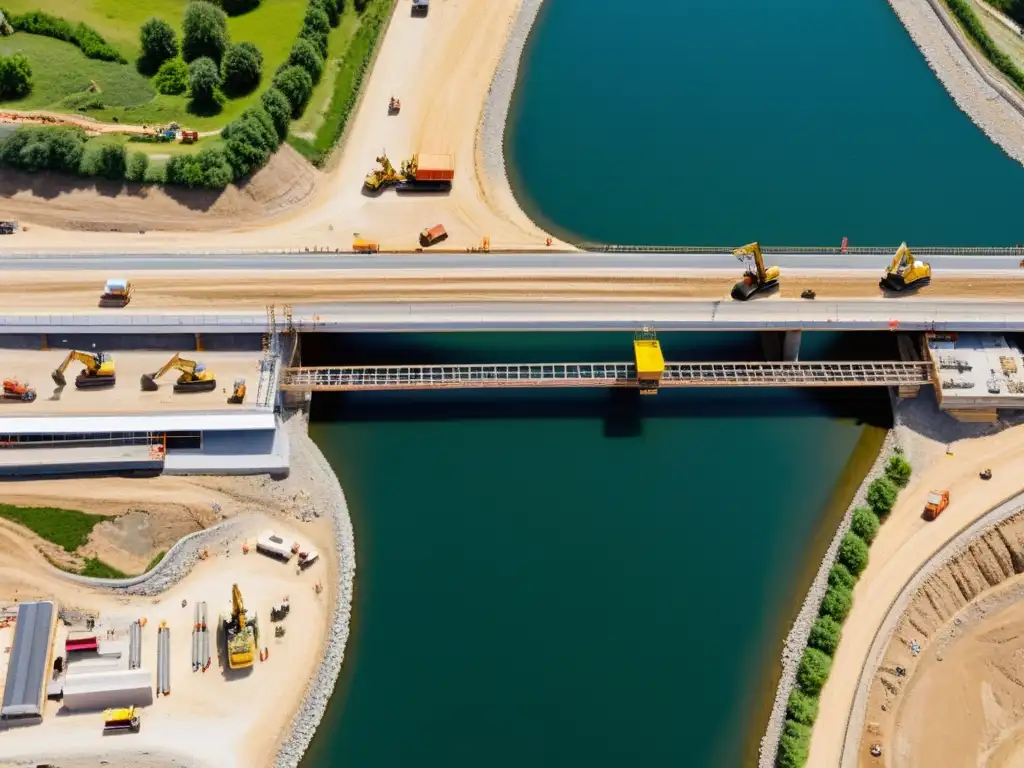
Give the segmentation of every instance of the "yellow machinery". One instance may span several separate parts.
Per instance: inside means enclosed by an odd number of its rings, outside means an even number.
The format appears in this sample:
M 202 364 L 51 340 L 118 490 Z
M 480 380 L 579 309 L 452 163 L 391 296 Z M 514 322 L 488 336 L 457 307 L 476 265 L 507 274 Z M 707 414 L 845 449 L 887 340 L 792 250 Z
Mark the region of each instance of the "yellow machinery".
M 107 279 L 102 296 L 99 301 L 99 307 L 110 307 L 123 308 L 129 303 L 134 289 L 132 283 L 124 279 L 115 279 Z
M 216 388 L 216 380 L 213 372 L 208 370 L 202 363 L 182 358 L 179 354 L 175 354 L 160 370 L 152 374 L 142 374 L 140 383 L 143 391 L 156 391 L 158 387 L 156 380 L 172 369 L 178 369 L 181 373 L 174 386 L 174 392 L 204 392 L 211 391 Z
M 879 284 L 881 288 L 892 291 L 902 291 L 908 289 L 922 287 L 930 283 L 931 269 L 928 263 L 916 261 L 906 243 L 904 241 L 898 249 Z
M 228 398 L 227 402 L 230 404 L 242 404 L 244 401 L 246 393 L 246 383 L 244 378 L 239 378 L 234 381 L 232 394 Z
M 55 384 L 59 387 L 64 387 L 67 383 L 64 373 L 72 362 L 78 361 L 84 365 L 85 370 L 76 376 L 75 385 L 78 389 L 108 387 L 113 386 L 116 382 L 114 363 L 113 357 L 104 352 L 88 352 L 71 350 L 60 366 L 52 371 L 51 375 Z
M 380 167 L 368 174 L 365 180 L 365 187 L 371 191 L 377 191 L 388 185 L 394 184 L 405 181 L 405 176 L 397 172 L 385 154 L 383 154 L 375 159 Z
M 754 242 L 732 251 L 734 255 L 747 266 L 743 280 L 735 284 L 731 293 L 732 298 L 736 300 L 745 301 L 756 293 L 774 288 L 779 284 L 780 270 L 777 266 L 765 267 L 759 243 Z
M 140 718 L 134 706 L 128 707 L 106 709 L 103 714 L 104 720 L 104 731 L 111 731 L 130 730 L 136 732 L 140 731 Z
M 228 666 L 232 669 L 243 669 L 252 667 L 256 656 L 259 639 L 259 633 L 257 619 L 255 615 L 250 618 L 246 612 L 239 587 L 235 583 L 232 588 L 232 612 L 230 617 L 222 620 L 224 631 Z
M 659 342 L 653 329 L 646 327 L 634 335 L 634 356 L 638 387 L 642 395 L 657 394 L 664 369 L 664 360 Z

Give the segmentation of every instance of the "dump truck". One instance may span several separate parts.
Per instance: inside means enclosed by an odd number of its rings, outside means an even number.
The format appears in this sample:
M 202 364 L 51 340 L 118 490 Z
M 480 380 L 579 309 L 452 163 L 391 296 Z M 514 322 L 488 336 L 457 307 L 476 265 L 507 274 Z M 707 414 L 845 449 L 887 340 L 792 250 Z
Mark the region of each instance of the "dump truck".
M 450 190 L 454 176 L 454 157 L 449 154 L 435 154 L 417 153 L 409 160 L 402 162 L 401 178 L 396 184 L 397 191 L 425 192 L 442 192 Z
M 934 490 L 929 492 L 926 501 L 924 513 L 927 520 L 933 521 L 946 509 L 949 503 L 949 490 L 934 491 Z
M 127 731 L 139 732 L 141 724 L 140 718 L 134 706 L 119 708 L 112 708 L 104 710 L 104 732 L 122 731 L 129 730 Z
M 110 307 L 123 308 L 130 302 L 134 288 L 131 282 L 122 278 L 113 278 L 107 280 L 102 294 L 99 301 L 100 308 Z
M 442 241 L 448 237 L 446 230 L 440 223 L 436 225 L 422 230 L 419 236 L 419 241 L 423 247 L 428 247 Z

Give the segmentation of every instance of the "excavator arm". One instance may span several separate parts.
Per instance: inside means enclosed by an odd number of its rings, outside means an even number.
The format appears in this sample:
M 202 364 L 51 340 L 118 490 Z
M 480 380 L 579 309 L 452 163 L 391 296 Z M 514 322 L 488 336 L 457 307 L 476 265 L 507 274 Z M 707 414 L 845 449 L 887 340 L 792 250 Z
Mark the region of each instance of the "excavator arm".
M 234 584 L 232 588 L 232 610 L 233 618 L 237 624 L 240 630 L 244 630 L 246 625 L 246 613 L 242 596 L 238 585 Z
M 94 353 L 75 350 L 71 350 L 60 366 L 52 371 L 51 375 L 57 387 L 65 387 L 67 382 L 64 374 L 71 363 L 76 361 L 82 363 L 85 368 L 85 377 L 113 377 L 113 361 L 104 353 Z
M 732 254 L 745 263 L 752 259 L 754 266 L 753 276 L 762 284 L 765 280 L 765 269 L 761 250 L 758 242 L 754 242 L 734 250 Z
M 734 250 L 733 254 L 747 266 L 744 278 L 734 286 L 731 294 L 734 299 L 743 301 L 747 299 L 757 292 L 772 288 L 778 284 L 780 273 L 778 266 L 765 267 L 761 250 L 758 242 L 753 242 Z

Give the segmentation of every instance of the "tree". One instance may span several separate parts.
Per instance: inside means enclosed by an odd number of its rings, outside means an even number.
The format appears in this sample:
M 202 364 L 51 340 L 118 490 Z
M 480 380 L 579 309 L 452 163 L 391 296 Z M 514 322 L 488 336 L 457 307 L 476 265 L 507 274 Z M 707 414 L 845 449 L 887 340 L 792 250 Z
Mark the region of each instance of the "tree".
M 327 15 L 331 27 L 336 27 L 339 25 L 342 11 L 342 4 L 335 0 L 311 0 L 310 5 L 315 5 L 321 9 Z
M 830 616 L 820 616 L 812 625 L 807 644 L 824 652 L 833 657 L 841 637 L 841 625 Z
M 829 588 L 824 595 L 819 611 L 821 616 L 828 616 L 834 619 L 837 623 L 841 624 L 847 616 L 852 606 L 852 595 L 850 590 L 844 587 L 835 586 Z
M 840 563 L 835 563 L 829 571 L 828 580 L 828 585 L 831 587 L 838 586 L 851 591 L 856 583 L 856 577 L 851 574 L 845 566 Z
M 304 23 L 299 36 L 301 38 L 307 39 L 315 45 L 320 53 L 321 57 L 326 58 L 328 49 L 328 37 L 330 30 L 330 22 L 326 13 L 315 5 L 310 5 L 304 18 Z
M 166 22 L 157 18 L 150 18 L 141 26 L 140 33 L 141 53 L 138 63 L 139 70 L 145 74 L 155 73 L 165 61 L 175 58 L 178 54 L 178 43 L 174 29 Z
M 186 6 L 182 28 L 182 56 L 187 63 L 202 57 L 207 57 L 219 62 L 228 46 L 229 39 L 224 11 L 209 3 L 202 0 L 194 0 Z
M 868 563 L 868 546 L 863 539 L 851 531 L 845 534 L 839 548 L 838 559 L 854 576 L 859 576 Z
M 50 170 L 78 174 L 87 136 L 81 128 L 41 126 L 20 126 L 0 143 L 0 161 L 5 165 L 22 170 L 31 171 Z
M 300 67 L 309 74 L 314 84 L 320 81 L 324 67 L 324 60 L 312 42 L 304 38 L 298 38 L 291 50 L 287 64 Z
M 181 58 L 177 57 L 164 62 L 160 67 L 153 79 L 154 86 L 158 93 L 166 95 L 178 95 L 183 93 L 188 89 L 189 79 L 189 71 L 188 66 Z
M 149 164 L 149 158 L 146 153 L 139 151 L 131 154 L 128 158 L 125 174 L 125 178 L 130 181 L 141 182 L 145 180 Z
M 27 58 L 22 53 L 14 53 L 9 56 L 0 56 L 0 99 L 16 99 L 28 95 L 32 87 L 32 70 Z
M 188 66 L 189 74 L 189 94 L 191 99 L 201 104 L 209 104 L 215 102 L 217 89 L 220 85 L 220 75 L 214 61 L 206 56 L 193 60 Z
M 233 16 L 243 14 L 259 7 L 261 0 L 220 0 L 220 4 L 226 14 Z
M 885 476 L 897 486 L 901 488 L 906 486 L 909 482 L 912 472 L 912 468 L 909 462 L 901 454 L 897 454 L 890 457 L 885 470 Z
M 777 761 L 777 768 L 804 768 L 808 760 L 811 734 L 810 726 L 787 719 L 780 740 Z
M 794 688 L 790 694 L 787 705 L 787 718 L 798 723 L 809 726 L 813 725 L 818 713 L 819 705 L 817 698 L 804 692 L 798 688 Z
M 357 13 L 362 14 L 365 10 L 369 3 L 369 0 L 354 0 L 353 6 Z
M 259 84 L 261 77 L 262 55 L 256 47 L 250 43 L 242 43 L 230 47 L 225 54 L 221 65 L 221 69 L 224 91 L 235 96 L 250 92 Z
M 270 88 L 261 95 L 261 104 L 273 123 L 278 135 L 279 140 L 283 141 L 287 135 L 291 118 L 291 106 L 283 93 L 276 88 Z
M 126 149 L 123 144 L 117 143 L 104 142 L 98 144 L 88 145 L 81 161 L 80 172 L 87 176 L 97 176 L 113 180 L 119 180 L 124 178 L 126 169 Z
M 827 680 L 830 672 L 832 660 L 827 654 L 815 648 L 806 648 L 797 672 L 797 680 L 802 690 L 806 693 L 812 695 L 817 695 Z
M 232 182 L 232 172 L 224 151 L 219 148 L 206 148 L 198 153 L 195 157 L 202 174 L 202 186 L 213 189 L 222 189 Z
M 242 177 L 263 166 L 279 145 L 280 139 L 272 119 L 262 107 L 248 108 L 238 119 L 228 125 L 221 133 L 221 137 L 226 140 L 226 156 L 236 179 Z
M 278 72 L 274 79 L 273 84 L 287 99 L 291 108 L 291 116 L 294 120 L 301 116 L 312 93 L 313 83 L 309 74 L 301 68 L 296 66 L 286 66 Z
M 878 518 L 870 507 L 861 506 L 854 509 L 851 524 L 851 530 L 864 541 L 869 544 L 873 541 L 879 529 L 880 525 Z
M 867 495 L 867 501 L 881 521 L 892 509 L 898 496 L 899 488 L 887 477 L 878 477 L 870 483 Z

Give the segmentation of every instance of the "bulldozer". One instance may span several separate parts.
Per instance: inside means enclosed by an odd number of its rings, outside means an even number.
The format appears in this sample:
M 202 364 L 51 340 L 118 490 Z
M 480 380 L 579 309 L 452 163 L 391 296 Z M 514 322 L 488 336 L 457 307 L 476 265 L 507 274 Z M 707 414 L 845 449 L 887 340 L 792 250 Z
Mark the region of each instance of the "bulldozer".
M 387 186 L 405 181 L 405 176 L 397 172 L 393 165 L 390 162 L 386 154 L 383 154 L 375 159 L 380 167 L 368 174 L 363 185 L 370 191 L 377 191 Z
M 229 668 L 233 670 L 251 668 L 254 662 L 259 642 L 258 622 L 255 613 L 250 617 L 246 611 L 238 584 L 232 586 L 232 611 L 230 617 L 221 619 L 224 632 L 226 657 Z
M 183 358 L 179 354 L 175 354 L 160 370 L 152 374 L 142 374 L 140 382 L 142 391 L 156 391 L 158 387 L 156 380 L 170 370 L 178 369 L 181 373 L 174 385 L 173 391 L 177 393 L 186 392 L 208 392 L 216 388 L 217 383 L 213 372 L 206 369 L 204 364 Z
M 84 364 L 84 370 L 76 376 L 75 385 L 78 389 L 110 387 L 115 385 L 116 381 L 114 359 L 110 354 L 103 352 L 88 352 L 76 350 L 71 350 L 60 366 L 52 371 L 51 375 L 54 382 L 57 386 L 63 388 L 67 383 L 64 373 L 71 363 L 76 361 Z
M 228 404 L 242 404 L 244 401 L 246 393 L 246 383 L 244 378 L 239 378 L 234 381 L 232 393 L 227 400 Z
M 5 379 L 2 383 L 2 399 L 26 402 L 33 402 L 36 398 L 37 394 L 35 389 L 14 379 Z
M 879 285 L 882 289 L 898 292 L 927 285 L 931 278 L 931 269 L 928 263 L 916 261 L 906 243 L 904 241 L 894 255 L 885 275 L 880 280 Z
M 732 299 L 742 301 L 751 298 L 754 294 L 772 289 L 779 285 L 780 269 L 776 266 L 765 267 L 760 247 L 758 242 L 754 242 L 732 251 L 734 255 L 747 266 L 743 279 L 735 284 L 731 292 Z

